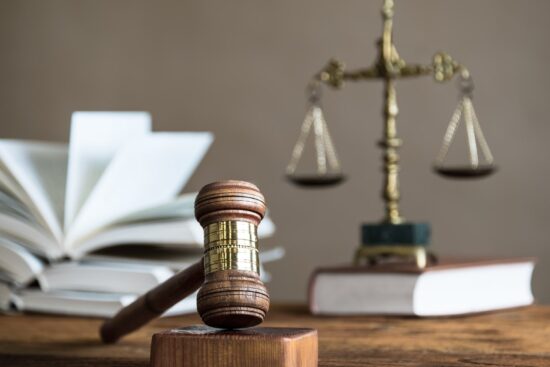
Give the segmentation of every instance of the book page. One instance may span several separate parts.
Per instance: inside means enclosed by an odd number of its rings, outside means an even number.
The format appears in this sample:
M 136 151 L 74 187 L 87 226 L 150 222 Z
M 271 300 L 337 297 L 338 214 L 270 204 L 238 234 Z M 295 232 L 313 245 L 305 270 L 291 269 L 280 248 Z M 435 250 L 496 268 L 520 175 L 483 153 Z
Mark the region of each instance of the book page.
M 33 253 L 52 260 L 62 258 L 65 254 L 59 242 L 53 237 L 51 233 L 35 223 L 19 217 L 0 211 L 0 231 L 3 237 L 10 237 L 16 240 L 28 250 Z
M 127 143 L 116 155 L 98 182 L 70 228 L 67 239 L 67 247 L 74 247 L 78 241 L 106 226 L 132 213 L 164 203 L 175 197 L 186 183 L 205 154 L 213 139 L 212 134 L 205 132 L 154 133 Z
M 62 242 L 63 234 L 61 226 L 63 214 L 67 160 L 67 148 L 65 144 L 45 143 L 28 141 L 0 140 L 0 158 L 5 168 L 30 199 L 31 209 L 45 225 L 60 244 Z
M 45 269 L 42 273 L 38 275 L 38 280 L 40 287 L 43 291 L 60 291 L 67 290 L 97 292 L 142 294 L 165 281 L 174 275 L 174 271 L 165 266 L 155 266 L 139 264 L 114 264 L 106 262 L 73 262 L 75 261 L 53 264 Z
M 170 218 L 159 218 L 155 220 L 147 221 L 128 222 L 124 223 L 119 222 L 97 232 L 92 236 L 78 243 L 78 246 L 72 249 L 71 254 L 72 258 L 81 258 L 94 251 L 115 246 L 132 246 L 132 252 L 136 252 L 135 247 L 151 245 L 158 245 L 167 248 L 183 250 L 201 249 L 204 241 L 204 232 L 197 220 L 193 217 Z M 258 228 L 258 237 L 263 238 L 273 235 L 275 230 L 275 226 L 270 218 L 266 216 L 260 224 Z
M 29 205 L 30 199 L 12 176 L 7 167 L 6 168 L 4 164 L 0 159 L 0 189 L 7 194 L 15 199 L 19 200 L 23 203 L 28 207 L 33 205 Z
M 18 219 L 40 226 L 40 222 L 39 222 L 34 214 L 29 210 L 28 206 L 9 193 L 4 191 L 0 187 L 0 212 Z
M 182 271 L 203 258 L 203 249 L 202 245 L 197 247 L 196 249 L 176 248 L 154 245 L 125 245 L 107 248 L 87 254 L 79 261 L 85 262 L 88 261 L 98 261 L 115 264 L 141 264 L 145 265 L 166 266 L 175 271 Z
M 104 248 L 120 245 L 151 245 L 168 246 L 181 249 L 202 249 L 204 235 L 203 230 L 196 220 L 194 219 L 180 220 L 141 222 L 119 226 L 109 227 L 92 236 L 85 240 L 79 242 L 77 246 L 71 249 L 70 254 L 72 258 L 78 259 L 83 257 L 89 253 Z
M 194 204 L 197 192 L 192 193 L 188 193 L 178 196 L 177 198 L 153 207 L 147 208 L 143 210 L 135 212 L 118 220 L 116 225 L 127 223 L 140 222 L 154 221 L 179 218 L 194 218 Z
M 7 238 L 0 238 L 0 272 L 7 276 L 8 280 L 18 286 L 26 286 L 38 276 L 42 271 L 44 266 L 41 260 L 19 244 Z
M 66 291 L 44 292 L 35 288 L 27 288 L 25 289 L 17 290 L 11 295 L 13 303 L 18 311 L 24 311 L 70 315 L 105 317 L 112 317 L 122 308 L 133 302 L 138 296 L 134 295 L 115 293 Z
M 149 134 L 151 130 L 151 115 L 146 112 L 74 112 L 72 116 L 69 151 L 69 157 L 64 225 L 66 232 L 86 200 L 88 196 L 108 165 L 118 150 L 129 140 Z

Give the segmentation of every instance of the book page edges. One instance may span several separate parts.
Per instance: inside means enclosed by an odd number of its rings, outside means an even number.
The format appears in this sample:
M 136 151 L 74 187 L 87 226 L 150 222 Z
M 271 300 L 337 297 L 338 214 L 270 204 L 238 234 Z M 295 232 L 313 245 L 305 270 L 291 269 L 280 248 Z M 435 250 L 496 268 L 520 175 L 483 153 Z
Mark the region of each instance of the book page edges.
M 479 313 L 501 309 L 524 306 L 532 304 L 534 300 L 531 284 L 533 270 L 535 265 L 534 261 L 505 262 L 476 266 L 457 268 L 450 268 L 445 271 L 427 272 L 421 274 L 415 289 L 413 302 L 415 313 L 420 316 L 441 316 Z
M 172 218 L 165 220 L 124 223 L 100 230 L 81 242 L 78 247 L 69 249 L 68 254 L 72 259 L 79 259 L 91 252 L 117 245 L 136 245 L 143 244 L 145 245 L 156 244 L 173 248 L 202 248 L 204 235 L 203 229 L 193 216 L 192 218 Z M 272 236 L 275 231 L 275 226 L 270 218 L 266 216 L 260 224 L 258 231 L 258 237 L 263 238 Z M 281 254 L 277 252 L 277 256 L 283 256 L 284 252 Z
M 212 133 L 154 133 L 140 139 L 133 140 L 120 149 L 104 173 L 77 217 L 67 236 L 67 248 L 76 247 L 81 239 L 117 220 L 134 212 L 163 203 L 176 196 L 195 170 L 213 140 Z
M 320 309 L 317 303 L 318 279 L 322 275 L 361 277 L 365 276 L 372 277 L 387 275 L 392 275 L 404 277 L 411 277 L 415 279 L 414 293 L 411 297 L 411 311 L 401 313 L 378 311 L 373 314 L 390 314 L 415 315 L 425 317 L 433 317 L 457 314 L 464 314 L 484 312 L 495 309 L 517 307 L 532 304 L 534 300 L 530 283 L 536 259 L 527 257 L 512 259 L 494 259 L 459 261 L 455 260 L 442 263 L 427 270 L 413 269 L 406 267 L 397 272 L 395 268 L 382 267 L 378 269 L 363 267 L 346 266 L 321 268 L 316 269 L 311 275 L 308 286 L 308 302 L 310 310 L 313 314 L 332 315 L 369 314 L 369 312 L 358 312 L 352 313 L 344 311 L 330 312 Z M 525 267 L 529 271 L 523 271 L 523 276 L 516 279 L 518 283 L 523 283 L 523 292 L 521 296 L 521 300 L 504 305 L 498 308 L 488 308 L 458 312 L 454 311 L 450 313 L 446 312 L 434 313 L 433 311 L 423 312 L 418 310 L 418 289 L 423 286 L 421 281 L 422 277 L 439 277 L 447 273 L 492 268 L 499 268 L 501 272 L 504 266 Z
M 34 214 L 54 236 L 60 248 L 63 240 L 63 233 L 61 225 L 64 193 L 67 155 L 67 144 L 29 141 L 5 140 L 0 140 L 0 156 L 6 170 L 24 193 L 26 198 L 24 202 Z M 43 166 L 48 163 L 48 167 Z M 65 172 L 61 174 L 59 170 Z M 62 182 L 58 179 L 62 178 Z
M 95 112 L 77 111 L 72 113 L 71 122 L 68 167 L 66 181 L 65 214 L 64 223 L 65 232 L 67 231 L 80 209 L 85 203 L 93 188 L 119 149 L 130 140 L 151 133 L 151 115 L 146 112 Z

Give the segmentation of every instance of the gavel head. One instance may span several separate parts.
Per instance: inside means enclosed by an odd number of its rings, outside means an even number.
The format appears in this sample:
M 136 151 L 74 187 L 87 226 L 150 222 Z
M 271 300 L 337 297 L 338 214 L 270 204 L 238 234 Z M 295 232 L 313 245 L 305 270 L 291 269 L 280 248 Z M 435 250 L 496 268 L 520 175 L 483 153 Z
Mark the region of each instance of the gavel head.
M 197 307 L 202 319 L 206 325 L 221 328 L 244 328 L 254 326 L 262 322 L 269 308 L 269 295 L 259 276 L 259 262 L 257 242 L 257 228 L 265 213 L 266 207 L 264 197 L 255 185 L 242 181 L 228 180 L 208 184 L 201 189 L 195 201 L 195 215 L 204 230 L 204 261 L 205 281 L 197 296 Z

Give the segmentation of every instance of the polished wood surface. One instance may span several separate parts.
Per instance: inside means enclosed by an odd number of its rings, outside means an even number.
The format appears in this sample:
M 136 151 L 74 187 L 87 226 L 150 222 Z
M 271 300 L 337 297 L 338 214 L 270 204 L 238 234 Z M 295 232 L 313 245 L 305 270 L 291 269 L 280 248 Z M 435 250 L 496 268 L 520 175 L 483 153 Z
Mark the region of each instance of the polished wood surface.
M 318 340 L 316 330 L 303 328 L 270 328 L 260 327 L 235 331 L 227 330 L 213 329 L 206 326 L 194 326 L 165 331 L 153 335 L 151 350 L 151 367 L 260 367 L 317 367 L 318 349 Z
M 536 306 L 493 313 L 463 317 L 426 319 L 393 317 L 313 317 L 307 311 L 306 306 L 274 306 L 269 312 L 262 327 L 282 327 L 313 328 L 318 330 L 319 342 L 319 366 L 331 367 L 350 366 L 428 366 L 432 367 L 441 366 L 550 366 L 550 306 Z M 11 316 L 0 316 L 0 366 L 79 366 L 148 366 L 151 336 L 160 331 L 177 327 L 202 324 L 198 315 L 158 319 L 115 345 L 105 345 L 101 343 L 97 332 L 103 320 L 68 317 L 60 317 L 37 315 L 15 315 Z

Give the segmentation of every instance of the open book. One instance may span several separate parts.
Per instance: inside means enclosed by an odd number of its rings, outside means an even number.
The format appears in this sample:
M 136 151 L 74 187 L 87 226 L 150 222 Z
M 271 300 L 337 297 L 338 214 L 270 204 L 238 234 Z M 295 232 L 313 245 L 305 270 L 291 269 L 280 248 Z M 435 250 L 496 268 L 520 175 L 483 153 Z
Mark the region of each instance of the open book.
M 72 117 L 70 145 L 28 141 L 0 140 L 0 232 L 12 237 L 34 253 L 50 259 L 58 259 L 66 256 L 78 258 L 91 251 L 114 244 L 133 243 L 182 243 L 202 235 L 194 226 L 182 226 L 181 218 L 185 217 L 194 222 L 192 213 L 194 194 L 175 198 L 199 163 L 213 140 L 210 132 L 177 132 L 163 133 L 151 132 L 151 116 L 144 112 L 75 112 Z
M 194 201 L 197 193 L 179 194 L 208 149 L 213 139 L 209 132 L 180 132 L 160 133 L 151 131 L 151 116 L 144 112 L 75 112 L 72 117 L 70 143 L 66 144 L 13 140 L 0 140 L 0 310 L 36 311 L 97 316 L 109 316 L 141 294 L 202 258 L 203 230 L 194 217 Z M 191 296 L 170 310 L 168 314 L 190 312 L 196 307 Z M 258 227 L 258 236 L 265 237 L 274 233 L 274 224 L 266 217 Z M 280 258 L 282 249 L 274 248 L 269 256 L 259 258 L 262 263 Z M 268 280 L 269 274 L 262 271 L 263 280 Z

